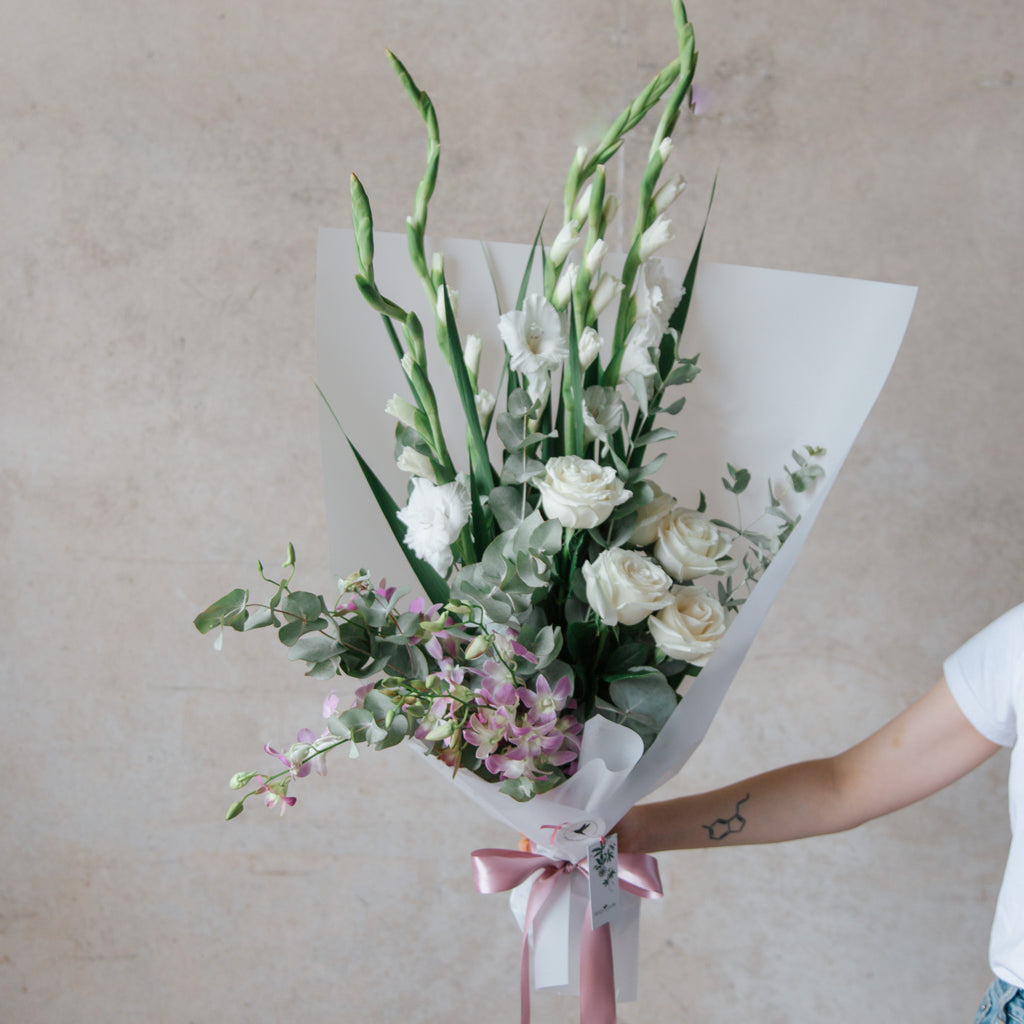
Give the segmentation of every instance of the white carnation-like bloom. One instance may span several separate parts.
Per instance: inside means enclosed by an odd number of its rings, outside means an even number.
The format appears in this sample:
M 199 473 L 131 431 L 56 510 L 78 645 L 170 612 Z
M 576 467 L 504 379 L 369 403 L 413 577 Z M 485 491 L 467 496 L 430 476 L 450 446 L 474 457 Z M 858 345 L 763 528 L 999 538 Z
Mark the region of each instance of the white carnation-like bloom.
M 613 547 L 602 552 L 593 562 L 585 562 L 582 571 L 586 586 L 587 601 L 605 625 L 635 625 L 671 602 L 672 581 L 663 569 L 640 552 Z
M 453 562 L 451 547 L 470 518 L 471 499 L 469 489 L 459 480 L 439 485 L 416 476 L 407 505 L 396 514 L 407 527 L 405 542 L 417 556 L 427 562 L 439 573 L 445 574 Z
M 654 543 L 658 536 L 658 529 L 675 504 L 676 498 L 668 494 L 656 483 L 649 481 L 648 485 L 653 489 L 653 496 L 651 501 L 637 509 L 638 520 L 630 542 L 637 546 L 643 547 Z
M 585 389 L 583 393 L 583 420 L 586 443 L 597 440 L 602 441 L 619 430 L 623 420 L 624 408 L 621 398 L 613 388 L 596 385 Z
M 674 587 L 671 592 L 670 603 L 648 619 L 648 628 L 658 647 L 671 657 L 698 666 L 704 666 L 726 633 L 727 625 L 724 607 L 703 587 L 693 585 Z
M 591 528 L 599 525 L 609 517 L 614 508 L 628 500 L 631 495 L 611 467 L 605 467 L 593 461 L 576 456 L 561 456 L 550 459 L 545 466 L 545 475 L 534 482 L 540 491 L 544 515 L 549 519 L 556 519 L 566 528 Z
M 668 514 L 659 525 L 654 550 L 654 556 L 670 575 L 679 582 L 686 582 L 716 571 L 720 568 L 717 560 L 727 555 L 732 543 L 729 537 L 721 532 L 708 517 L 699 512 L 684 508 L 677 508 Z
M 503 314 L 498 321 L 499 332 L 510 356 L 510 366 L 512 370 L 531 376 L 550 372 L 562 366 L 568 357 L 568 343 L 563 330 L 561 318 L 556 310 L 543 295 L 531 294 L 525 299 L 523 309 Z

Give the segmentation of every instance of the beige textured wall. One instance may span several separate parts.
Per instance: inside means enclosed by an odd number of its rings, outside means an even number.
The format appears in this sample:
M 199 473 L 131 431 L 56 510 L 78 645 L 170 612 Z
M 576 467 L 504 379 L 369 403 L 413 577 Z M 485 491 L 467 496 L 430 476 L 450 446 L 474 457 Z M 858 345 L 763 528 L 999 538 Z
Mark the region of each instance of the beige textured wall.
M 401 229 L 425 149 L 419 124 L 389 70 L 382 47 L 398 52 L 437 102 L 446 149 L 431 223 L 440 234 L 526 241 L 560 185 L 571 154 L 671 55 L 669 3 L 658 0 L 443 0 L 137 1 L 3 0 L 0 11 L 0 423 L 0 529 L 5 542 L 2 668 L 5 823 L 0 834 L 0 1017 L 10 1022 L 257 1022 L 281 1019 L 404 1021 L 517 1020 L 517 934 L 503 899 L 473 892 L 466 852 L 512 840 L 401 751 L 335 762 L 283 821 L 257 807 L 226 826 L 227 775 L 264 759 L 259 747 L 315 720 L 322 690 L 281 657 L 271 637 L 229 637 L 220 656 L 190 628 L 195 611 L 295 543 L 309 583 L 328 587 L 314 388 L 313 307 L 316 227 L 347 224 L 347 173 L 361 173 L 382 229 Z M 711 259 L 919 284 L 921 294 L 901 356 L 804 553 L 700 752 L 666 791 L 684 792 L 853 742 L 931 684 L 948 652 L 1003 609 L 1020 601 L 1024 323 L 1021 186 L 1024 14 L 1011 0 L 783 1 L 693 0 L 705 110 L 680 133 L 677 159 L 690 178 L 675 255 L 688 253 L 716 170 L 720 183 L 705 254 Z M 849 834 L 786 846 L 663 856 L 668 899 L 643 911 L 641 1001 L 622 1009 L 627 1022 L 753 1019 L 966 1022 L 987 979 L 986 935 L 1007 841 L 1003 757 L 920 806 Z M 540 996 L 535 1021 L 572 1021 L 574 1001 Z

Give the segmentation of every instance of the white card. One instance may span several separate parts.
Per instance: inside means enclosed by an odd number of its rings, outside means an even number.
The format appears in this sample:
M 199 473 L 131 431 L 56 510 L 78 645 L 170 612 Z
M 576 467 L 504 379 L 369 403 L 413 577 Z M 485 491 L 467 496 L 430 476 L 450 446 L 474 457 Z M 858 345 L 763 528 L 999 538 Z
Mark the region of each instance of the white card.
M 613 835 L 594 843 L 588 849 L 588 861 L 589 883 L 592 928 L 596 929 L 618 919 L 619 897 L 617 836 Z

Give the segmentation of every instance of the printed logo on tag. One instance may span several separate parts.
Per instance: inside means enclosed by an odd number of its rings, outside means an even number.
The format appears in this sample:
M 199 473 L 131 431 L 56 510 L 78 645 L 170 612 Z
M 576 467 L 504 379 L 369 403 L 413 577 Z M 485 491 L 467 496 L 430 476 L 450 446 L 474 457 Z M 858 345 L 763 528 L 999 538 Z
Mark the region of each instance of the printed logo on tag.
M 613 835 L 593 843 L 588 849 L 588 867 L 592 929 L 617 920 L 619 903 L 617 836 Z

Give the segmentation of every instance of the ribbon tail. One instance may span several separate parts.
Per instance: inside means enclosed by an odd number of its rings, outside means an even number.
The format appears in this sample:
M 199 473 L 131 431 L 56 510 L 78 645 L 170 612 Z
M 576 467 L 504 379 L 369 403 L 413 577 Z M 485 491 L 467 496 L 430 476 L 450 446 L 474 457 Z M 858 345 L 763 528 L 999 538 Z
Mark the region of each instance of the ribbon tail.
M 592 928 L 589 908 L 581 937 L 580 978 L 580 1024 L 616 1024 L 617 1018 L 611 933 L 609 924 L 605 924 L 596 929 Z

